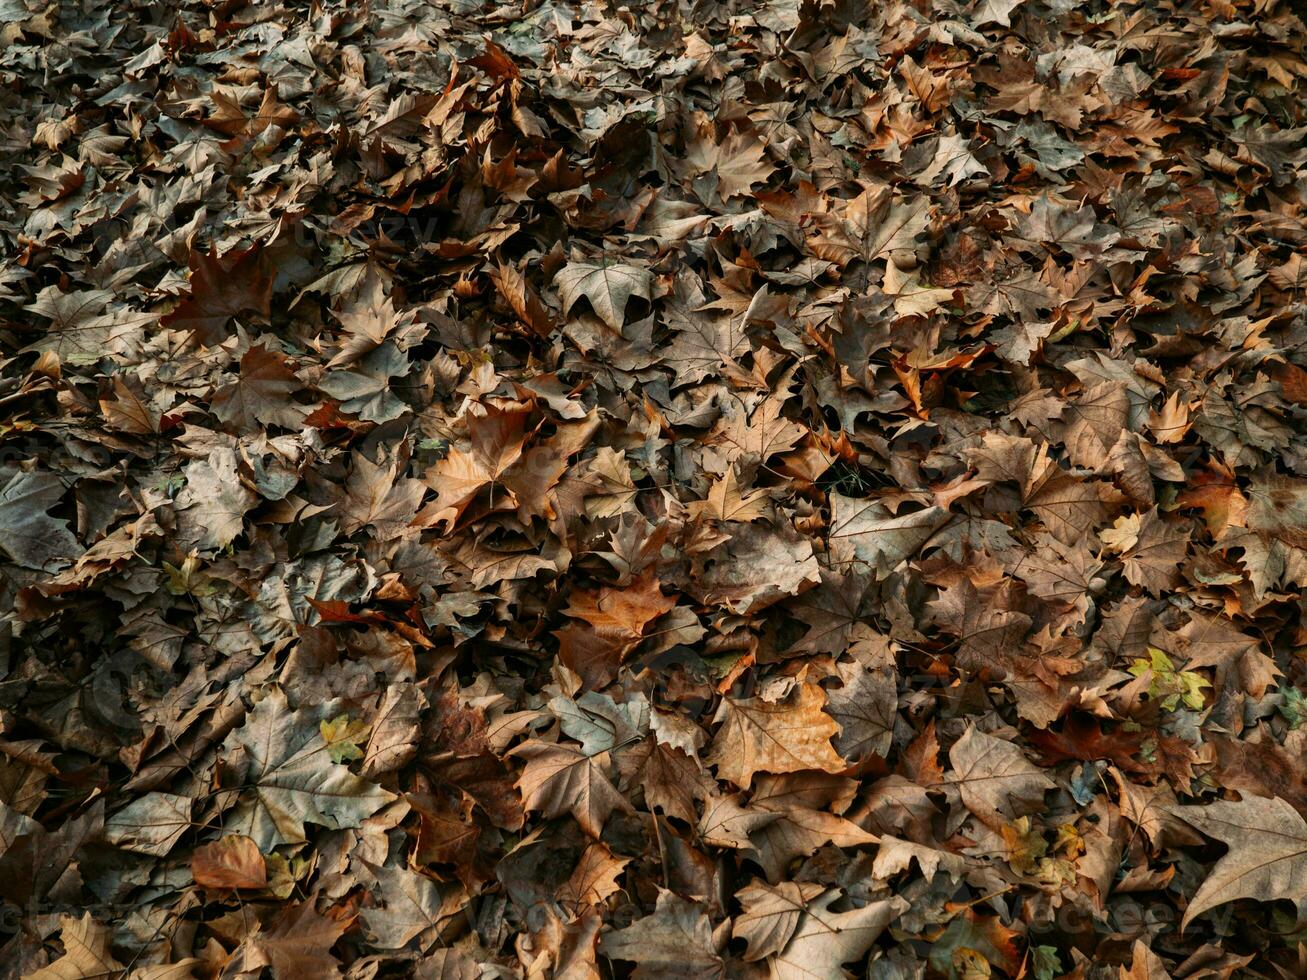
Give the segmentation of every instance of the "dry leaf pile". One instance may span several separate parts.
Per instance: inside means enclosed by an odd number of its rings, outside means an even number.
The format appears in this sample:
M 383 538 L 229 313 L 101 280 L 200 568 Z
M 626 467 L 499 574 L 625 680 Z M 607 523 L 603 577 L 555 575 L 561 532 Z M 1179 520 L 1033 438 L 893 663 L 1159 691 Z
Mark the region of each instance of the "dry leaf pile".
M 153 4 L 0 0 L 0 612 L 0 975 L 40 980 L 230 978 L 527 978 L 1300 977 L 1307 962 L 1307 701 L 1302 589 L 1307 582 L 1307 132 L 1302 8 L 1286 0 L 509 2 L 403 0 Z

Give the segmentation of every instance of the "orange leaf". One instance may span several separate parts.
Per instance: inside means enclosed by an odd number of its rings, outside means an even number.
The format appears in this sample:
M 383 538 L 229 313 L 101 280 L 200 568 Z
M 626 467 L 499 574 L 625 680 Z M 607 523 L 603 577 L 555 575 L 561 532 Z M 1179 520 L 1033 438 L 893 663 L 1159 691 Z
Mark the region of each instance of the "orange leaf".
M 196 849 L 192 857 L 192 872 L 196 884 L 209 888 L 220 889 L 255 889 L 267 887 L 267 869 L 264 857 L 253 840 L 243 836 L 228 836 Z

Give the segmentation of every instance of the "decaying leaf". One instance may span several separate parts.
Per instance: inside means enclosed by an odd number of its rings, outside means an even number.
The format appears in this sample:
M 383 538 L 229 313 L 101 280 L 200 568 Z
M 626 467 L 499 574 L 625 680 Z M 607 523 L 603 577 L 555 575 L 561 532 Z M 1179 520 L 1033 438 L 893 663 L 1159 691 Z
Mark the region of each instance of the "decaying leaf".
M 565 312 L 570 311 L 581 297 L 588 299 L 595 314 L 614 330 L 621 331 L 624 321 L 624 311 L 631 296 L 649 300 L 652 275 L 647 270 L 627 264 L 596 264 L 581 262 L 572 262 L 558 274 L 556 282 Z
M 830 907 L 840 896 L 837 890 L 829 890 L 808 903 L 790 940 L 769 964 L 772 975 L 783 980 L 839 975 L 843 964 L 863 956 L 890 922 L 908 908 L 907 900 L 898 897 L 839 912 L 830 912 Z
M 783 773 L 814 769 L 833 773 L 844 768 L 846 764 L 830 744 L 831 737 L 839 733 L 839 725 L 822 710 L 826 697 L 816 685 L 802 684 L 792 697 L 775 703 L 757 698 L 724 700 L 722 722 L 705 762 L 717 768 L 718 777 L 747 790 L 757 772 Z
M 231 835 L 197 848 L 192 855 L 192 874 L 197 885 L 218 889 L 257 889 L 265 887 L 268 882 L 266 861 L 255 842 L 247 836 Z
M 244 725 L 232 733 L 224 744 L 243 788 L 240 801 L 225 822 L 225 831 L 250 837 L 262 850 L 304 840 L 306 822 L 335 828 L 354 827 L 394 797 L 391 793 L 354 775 L 345 765 L 332 761 L 318 722 L 333 715 L 328 705 L 321 713 L 305 709 L 291 710 L 284 694 L 275 690 L 257 704 Z
M 737 894 L 743 910 L 733 923 L 732 932 L 735 937 L 743 939 L 749 944 L 744 958 L 752 962 L 778 953 L 787 946 L 811 900 L 826 891 L 820 884 L 785 882 L 773 887 L 761 882 L 753 882 Z
M 1053 782 L 1026 758 L 1019 746 L 984 733 L 973 727 L 950 749 L 949 756 L 955 770 L 947 783 L 956 789 L 966 807 L 982 821 L 995 828 L 1024 809 L 1032 810 L 1038 807 L 1044 791 L 1053 788 Z
M 614 809 L 628 809 L 629 805 L 613 786 L 603 771 L 602 756 L 597 758 L 562 745 L 526 742 L 516 748 L 513 753 L 527 762 L 519 783 L 524 805 L 529 810 L 540 810 L 550 819 L 569 812 L 587 833 L 596 838 L 601 835 L 605 822 Z
M 648 980 L 670 980 L 674 978 L 694 978 L 700 980 L 724 976 L 724 962 L 715 951 L 708 916 L 695 905 L 668 891 L 660 891 L 655 912 L 603 937 L 602 950 L 610 958 L 636 962 L 635 975 Z
M 0 2 L 0 933 L 9 974 L 52 980 L 784 978 L 982 980 L 1302 976 L 1307 749 L 1307 32 L 1298 0 L 591 2 L 157 3 Z
M 1249 797 L 1237 802 L 1219 801 L 1205 805 L 1176 807 L 1171 811 L 1203 833 L 1229 844 L 1229 851 L 1215 866 L 1186 906 L 1181 926 L 1187 926 L 1201 914 L 1224 903 L 1243 898 L 1271 901 L 1287 899 L 1301 905 L 1307 901 L 1307 891 L 1304 887 L 1304 863 L 1307 859 L 1307 823 L 1293 807 L 1280 798 Z

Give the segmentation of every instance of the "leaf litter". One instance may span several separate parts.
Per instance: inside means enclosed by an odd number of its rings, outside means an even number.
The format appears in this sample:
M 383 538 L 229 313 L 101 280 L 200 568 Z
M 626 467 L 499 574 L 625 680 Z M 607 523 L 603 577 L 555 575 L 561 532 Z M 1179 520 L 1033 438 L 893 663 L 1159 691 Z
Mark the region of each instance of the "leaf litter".
M 1302 7 L 1286 0 L 885 2 L 426 2 L 125 5 L 10 0 L 0 5 L 0 569 L 0 973 L 35 978 L 384 977 L 1292 977 L 1304 969 L 1307 707 L 1301 591 L 1307 582 L 1307 132 Z

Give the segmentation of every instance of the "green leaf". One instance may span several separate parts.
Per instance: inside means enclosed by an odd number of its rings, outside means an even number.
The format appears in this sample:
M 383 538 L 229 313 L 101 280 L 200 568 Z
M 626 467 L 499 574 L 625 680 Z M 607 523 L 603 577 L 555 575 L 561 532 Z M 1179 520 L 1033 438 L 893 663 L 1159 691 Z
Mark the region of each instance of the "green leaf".
M 1189 709 L 1200 710 L 1205 704 L 1203 689 L 1211 686 L 1209 681 L 1196 671 L 1177 671 L 1173 662 L 1165 652 L 1153 647 L 1148 647 L 1149 659 L 1136 658 L 1129 669 L 1131 675 L 1139 677 L 1151 672 L 1148 694 L 1151 699 L 1159 700 L 1165 710 L 1174 711 L 1182 701 Z
M 360 744 L 367 739 L 371 726 L 365 723 L 351 720 L 347 714 L 342 714 L 333 719 L 320 722 L 320 734 L 327 744 L 330 757 L 336 763 L 362 758 L 364 754 Z
M 1036 980 L 1051 980 L 1063 972 L 1059 957 L 1055 947 L 1042 945 L 1033 948 L 1031 952 L 1033 968 Z
M 1295 730 L 1302 726 L 1307 717 L 1307 699 L 1298 688 L 1290 687 L 1285 687 L 1282 692 L 1283 701 L 1277 708 L 1288 722 L 1291 729 Z

